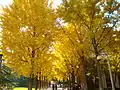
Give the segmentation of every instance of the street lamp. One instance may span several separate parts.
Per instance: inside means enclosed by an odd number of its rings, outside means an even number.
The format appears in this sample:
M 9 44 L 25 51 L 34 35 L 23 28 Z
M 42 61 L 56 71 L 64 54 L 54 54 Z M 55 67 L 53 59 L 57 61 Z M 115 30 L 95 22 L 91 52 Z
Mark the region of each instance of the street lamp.
M 115 90 L 115 86 L 114 86 L 112 74 L 110 62 L 109 57 L 109 55 L 105 53 L 100 54 L 104 57 L 105 57 L 105 58 L 107 61 L 109 73 L 111 82 L 112 88 L 112 90 Z
M 108 54 L 107 55 L 107 60 L 108 66 L 110 77 L 112 88 L 112 90 L 116 90 L 115 89 L 113 81 L 112 73 L 111 69 L 110 62 Z

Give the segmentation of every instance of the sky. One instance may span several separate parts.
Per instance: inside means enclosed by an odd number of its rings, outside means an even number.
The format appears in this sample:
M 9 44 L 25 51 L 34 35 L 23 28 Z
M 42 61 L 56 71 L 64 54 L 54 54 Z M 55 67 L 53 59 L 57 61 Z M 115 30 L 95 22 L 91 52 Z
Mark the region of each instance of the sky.
M 13 0 L 0 0 L 0 5 L 7 5 L 11 4 Z M 62 1 L 63 0 L 54 0 L 54 6 L 52 7 L 56 8 Z M 120 0 L 118 0 L 119 1 L 120 3 Z
M 3 6 L 5 6 L 11 4 L 13 0 L 0 0 L 0 7 Z M 62 0 L 51 0 L 54 1 L 53 8 L 55 8 L 59 5 L 60 5 L 61 2 L 62 4 Z M 0 8 L 0 15 L 2 12 L 2 8 Z
M 11 4 L 13 0 L 0 0 L 0 5 L 4 6 L 7 5 Z M 62 0 L 51 0 L 54 1 L 53 8 L 55 8 L 59 5 L 60 5 L 61 2 L 62 4 Z M 116 0 L 119 1 L 120 3 L 120 0 Z M 1 9 L 0 12 L 2 12 Z
M 0 0 L 0 5 L 4 5 L 2 6 L 7 5 L 11 4 L 13 0 Z M 54 4 L 53 7 L 55 8 L 63 1 L 61 0 L 54 0 Z
M 0 5 L 7 5 L 11 4 L 13 0 L 0 0 Z

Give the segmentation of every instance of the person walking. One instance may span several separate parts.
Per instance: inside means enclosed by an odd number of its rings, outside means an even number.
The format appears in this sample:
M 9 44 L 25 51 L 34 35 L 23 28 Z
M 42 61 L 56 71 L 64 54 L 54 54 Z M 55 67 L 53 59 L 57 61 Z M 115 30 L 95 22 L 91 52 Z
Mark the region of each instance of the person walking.
M 57 84 L 55 84 L 55 90 L 57 90 Z
M 53 88 L 55 88 L 54 84 L 52 84 L 52 90 L 56 90 Z

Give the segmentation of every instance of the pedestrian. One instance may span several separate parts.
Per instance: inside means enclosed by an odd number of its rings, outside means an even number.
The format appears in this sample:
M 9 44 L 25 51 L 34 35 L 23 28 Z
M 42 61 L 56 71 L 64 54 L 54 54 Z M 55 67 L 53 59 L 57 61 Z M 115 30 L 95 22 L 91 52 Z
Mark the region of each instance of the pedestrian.
M 57 90 L 57 84 L 55 84 L 55 90 Z
M 52 84 L 52 90 L 56 90 L 54 88 L 54 84 Z

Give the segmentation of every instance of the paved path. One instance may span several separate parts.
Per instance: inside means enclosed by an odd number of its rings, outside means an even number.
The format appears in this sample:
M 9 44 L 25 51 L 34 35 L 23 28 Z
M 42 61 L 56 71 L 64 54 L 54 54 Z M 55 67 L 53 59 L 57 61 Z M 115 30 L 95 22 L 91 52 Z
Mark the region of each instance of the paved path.
M 62 90 L 62 88 L 57 88 L 57 90 Z M 52 88 L 48 88 L 47 90 L 52 90 Z M 63 89 L 66 90 L 68 89 Z
M 57 88 L 57 90 L 62 90 L 62 88 Z M 52 88 L 48 88 L 47 90 L 52 90 Z

